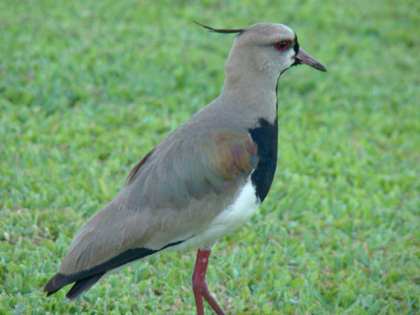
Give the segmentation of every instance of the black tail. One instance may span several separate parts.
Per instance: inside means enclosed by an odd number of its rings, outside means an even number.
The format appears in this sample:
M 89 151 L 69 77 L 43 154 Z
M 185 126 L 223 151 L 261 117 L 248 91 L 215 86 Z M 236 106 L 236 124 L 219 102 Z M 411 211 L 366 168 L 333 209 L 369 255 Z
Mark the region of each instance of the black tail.
M 103 275 L 104 274 L 99 274 L 94 276 L 77 281 L 76 282 L 69 291 L 65 296 L 71 300 L 73 300 L 84 291 L 87 290 L 100 279 Z
M 179 241 L 177 242 L 171 243 L 157 250 L 145 248 L 130 249 L 112 258 L 106 262 L 87 270 L 85 270 L 75 274 L 65 275 L 61 273 L 58 273 L 51 278 L 45 285 L 43 289 L 47 294 L 48 297 L 53 294 L 65 286 L 74 282 L 76 282 L 66 295 L 66 297 L 72 300 L 74 299 L 83 292 L 87 290 L 101 278 L 106 273 L 111 270 L 151 255 L 169 247 L 177 245 L 184 241 Z
M 47 292 L 47 297 L 53 294 L 59 290 L 63 287 L 74 282 L 76 282 L 66 295 L 67 298 L 73 300 L 84 291 L 88 290 L 91 286 L 97 282 L 105 273 L 96 274 L 79 280 L 74 280 L 74 276 L 66 276 L 62 274 L 58 273 L 52 277 L 47 283 L 44 287 L 44 291 Z

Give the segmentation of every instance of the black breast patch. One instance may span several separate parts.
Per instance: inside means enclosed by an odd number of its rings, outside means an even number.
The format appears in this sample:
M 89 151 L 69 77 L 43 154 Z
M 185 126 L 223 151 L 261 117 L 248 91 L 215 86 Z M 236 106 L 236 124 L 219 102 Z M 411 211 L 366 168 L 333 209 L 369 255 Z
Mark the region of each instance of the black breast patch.
M 252 173 L 251 178 L 253 184 L 256 189 L 256 195 L 262 203 L 265 198 L 271 186 L 275 173 L 277 161 L 278 137 L 278 128 L 277 117 L 273 125 L 263 118 L 262 117 L 259 121 L 260 126 L 249 130 L 252 139 L 257 145 L 258 149 L 257 154 L 260 159 L 254 172 Z

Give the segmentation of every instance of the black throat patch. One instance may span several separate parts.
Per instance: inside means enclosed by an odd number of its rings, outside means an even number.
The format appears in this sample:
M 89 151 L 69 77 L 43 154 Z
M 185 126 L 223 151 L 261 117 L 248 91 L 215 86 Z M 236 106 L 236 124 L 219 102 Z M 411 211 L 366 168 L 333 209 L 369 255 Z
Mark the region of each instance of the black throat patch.
M 257 154 L 260 159 L 255 170 L 254 171 L 251 176 L 252 183 L 256 188 L 256 195 L 262 203 L 265 198 L 271 186 L 274 176 L 276 168 L 277 160 L 278 136 L 278 126 L 277 117 L 272 125 L 266 120 L 260 117 L 259 124 L 261 126 L 249 130 L 252 140 L 257 144 L 258 150 Z

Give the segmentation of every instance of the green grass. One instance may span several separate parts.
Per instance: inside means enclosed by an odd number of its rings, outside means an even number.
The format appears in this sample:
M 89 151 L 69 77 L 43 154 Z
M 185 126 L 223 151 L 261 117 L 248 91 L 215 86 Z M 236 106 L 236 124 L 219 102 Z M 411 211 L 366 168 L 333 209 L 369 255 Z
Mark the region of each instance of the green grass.
M 195 252 L 167 253 L 133 265 L 102 280 L 75 302 L 64 299 L 66 289 L 47 299 L 41 288 L 56 271 L 74 233 L 95 212 L 114 197 L 131 167 L 161 139 L 219 94 L 224 81 L 223 66 L 234 36 L 209 33 L 192 23 L 192 19 L 217 27 L 243 27 L 256 22 L 281 22 L 290 25 L 299 36 L 301 47 L 326 65 L 329 72 L 325 74 L 303 66 L 291 69 L 282 76 L 279 87 L 279 161 L 273 186 L 262 208 L 244 227 L 219 242 L 212 254 L 208 277 L 210 289 L 229 314 L 419 314 L 420 304 L 420 30 L 420 1 L 395 1 L 233 1 L 228 4 L 221 1 L 26 1 L 0 1 L 0 314 L 123 314 L 194 314 L 195 306 L 190 282 Z

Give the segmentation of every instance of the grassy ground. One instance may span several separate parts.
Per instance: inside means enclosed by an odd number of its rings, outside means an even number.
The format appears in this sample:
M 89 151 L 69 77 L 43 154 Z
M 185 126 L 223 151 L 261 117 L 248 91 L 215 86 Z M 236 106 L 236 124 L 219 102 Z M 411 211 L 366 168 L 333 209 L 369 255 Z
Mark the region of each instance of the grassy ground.
M 299 35 L 301 47 L 325 64 L 330 72 L 325 74 L 303 66 L 294 68 L 283 75 L 279 88 L 279 125 L 280 131 L 278 168 L 272 189 L 261 210 L 240 230 L 219 242 L 212 256 L 208 277 L 210 288 L 229 314 L 420 314 L 420 81 L 419 70 L 420 30 L 420 2 L 415 0 L 397 1 L 233 1 L 227 4 L 221 1 L 95 1 L 6 1 L 0 3 L 0 314 L 68 314 L 85 313 L 194 314 L 195 308 L 190 282 L 195 253 L 167 253 L 133 265 L 102 280 L 74 303 L 64 298 L 65 290 L 47 299 L 40 289 L 57 270 L 59 263 L 78 228 L 95 212 L 114 197 L 131 167 L 162 138 L 219 94 L 223 84 L 223 64 L 234 36 L 208 33 L 191 22 L 192 18 L 216 27 L 243 27 L 256 22 L 281 22 L 290 25 Z

